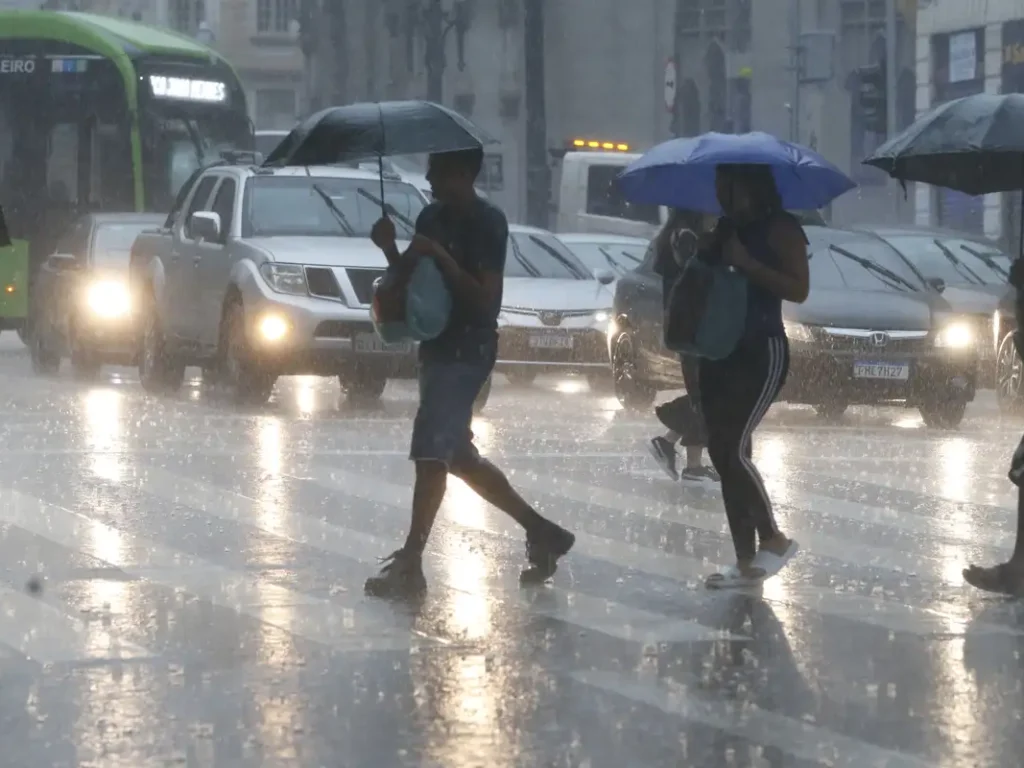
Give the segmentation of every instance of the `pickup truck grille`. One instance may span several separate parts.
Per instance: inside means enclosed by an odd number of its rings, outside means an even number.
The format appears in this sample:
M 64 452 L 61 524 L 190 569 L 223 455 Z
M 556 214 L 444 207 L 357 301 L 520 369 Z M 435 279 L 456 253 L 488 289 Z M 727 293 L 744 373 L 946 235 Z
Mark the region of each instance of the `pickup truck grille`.
M 323 298 L 338 299 L 342 298 L 340 286 L 331 268 L 325 267 L 306 267 L 305 272 L 308 289 L 312 296 Z
M 373 290 L 373 283 L 379 278 L 384 276 L 385 270 L 379 269 L 347 268 L 346 272 L 354 290 L 356 297 L 360 304 L 364 305 L 368 305 L 372 303 Z

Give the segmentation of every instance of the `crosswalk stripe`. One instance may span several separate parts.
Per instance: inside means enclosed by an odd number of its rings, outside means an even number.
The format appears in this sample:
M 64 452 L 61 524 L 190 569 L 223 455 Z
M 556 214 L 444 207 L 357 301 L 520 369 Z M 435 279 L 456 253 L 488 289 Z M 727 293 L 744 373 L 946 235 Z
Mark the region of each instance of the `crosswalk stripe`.
M 927 637 L 938 635 L 957 635 L 967 632 L 967 619 L 959 614 L 915 607 L 888 599 L 853 595 L 811 585 L 798 585 L 778 580 L 766 583 L 765 600 L 879 627 L 891 631 Z M 669 554 L 664 551 L 595 536 L 582 531 L 575 531 L 577 538 L 575 552 L 625 568 L 679 582 L 702 582 L 708 574 L 723 567 L 721 563 L 704 562 L 681 554 Z M 369 484 L 365 476 L 337 468 L 310 464 L 303 478 L 344 495 L 408 509 L 412 491 L 377 477 Z M 566 498 L 600 506 L 609 489 L 583 486 L 560 479 L 554 491 Z M 976 621 L 970 624 L 970 633 L 1024 635 L 1024 631 Z M 513 482 L 520 488 L 544 489 L 544 481 L 525 477 L 526 473 L 518 473 Z M 645 500 L 637 499 L 626 507 L 631 510 L 642 509 Z M 501 535 L 507 534 L 479 525 L 466 525 Z
M 746 740 L 753 744 L 775 747 L 798 759 L 840 768 L 863 768 L 868 765 L 883 768 L 931 768 L 935 762 L 901 752 L 880 747 L 746 703 L 739 703 L 698 695 L 679 685 L 666 682 L 641 681 L 618 673 L 593 670 L 570 673 L 572 678 L 583 685 L 622 697 L 633 702 L 653 707 L 683 720 L 702 724 Z
M 182 590 L 202 598 L 213 604 L 286 631 L 298 637 L 341 650 L 403 650 L 419 644 L 447 644 L 443 640 L 417 631 L 395 632 L 393 614 L 381 609 L 375 622 L 373 605 L 362 611 L 293 591 L 269 582 L 261 577 L 232 570 L 179 551 L 9 488 L 0 487 L 0 519 L 68 549 L 81 551 L 130 575 L 176 590 Z M 146 565 L 133 564 L 127 552 L 145 553 Z M 95 542 L 118 543 L 108 547 Z
M 0 642 L 21 654 L 40 663 L 65 663 L 113 660 L 135 660 L 154 657 L 150 651 L 137 645 L 119 640 L 117 636 L 95 622 L 88 622 L 69 615 L 56 606 L 3 584 L 0 589 Z
M 230 522 L 248 525 L 275 536 L 339 555 L 368 566 L 377 567 L 376 555 L 387 551 L 394 545 L 369 534 L 328 523 L 295 510 L 288 512 L 287 523 L 276 523 L 259 513 L 259 502 L 237 493 L 185 478 L 158 468 L 148 467 L 137 478 L 139 489 L 150 495 L 186 505 L 195 510 Z M 577 592 L 557 588 L 545 591 L 558 598 L 539 601 L 517 589 L 521 604 L 531 612 L 620 639 L 650 644 L 665 642 L 691 642 L 741 639 L 745 637 L 705 627 L 691 620 L 668 617 Z M 443 569 L 438 569 L 434 580 L 456 591 L 466 591 Z M 390 505 L 406 509 L 407 505 Z M 380 496 L 371 499 L 379 502 Z

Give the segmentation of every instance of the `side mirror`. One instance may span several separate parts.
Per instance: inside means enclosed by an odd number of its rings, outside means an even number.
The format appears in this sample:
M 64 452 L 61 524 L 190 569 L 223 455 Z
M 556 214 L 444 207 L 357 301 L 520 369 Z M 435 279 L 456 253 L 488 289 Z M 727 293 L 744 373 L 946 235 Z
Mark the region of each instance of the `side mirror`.
M 47 260 L 47 266 L 54 271 L 67 271 L 79 268 L 80 264 L 75 255 L 64 253 L 53 253 Z
M 945 281 L 941 278 L 928 278 L 926 281 L 927 284 L 938 293 L 943 293 L 946 287 Z
M 604 269 L 599 269 L 594 272 L 595 279 L 602 285 L 608 285 L 615 281 L 616 277 L 610 270 Z
M 221 233 L 221 221 L 218 213 L 202 211 L 191 214 L 188 222 L 189 234 L 193 239 L 209 242 L 219 242 Z

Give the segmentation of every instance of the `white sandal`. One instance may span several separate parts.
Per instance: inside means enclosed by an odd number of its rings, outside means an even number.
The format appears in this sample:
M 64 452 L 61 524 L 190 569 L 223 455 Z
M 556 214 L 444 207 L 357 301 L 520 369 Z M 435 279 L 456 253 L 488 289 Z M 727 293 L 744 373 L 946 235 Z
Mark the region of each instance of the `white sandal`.
M 705 586 L 709 589 L 738 589 L 756 587 L 761 585 L 766 577 L 764 576 L 749 576 L 745 575 L 739 570 L 737 566 L 733 565 L 725 569 L 721 572 L 712 574 L 706 579 Z
M 764 571 L 766 579 L 777 575 L 789 562 L 796 554 L 799 550 L 799 544 L 795 540 L 791 540 L 785 552 L 781 555 L 762 549 L 758 551 L 751 565 Z

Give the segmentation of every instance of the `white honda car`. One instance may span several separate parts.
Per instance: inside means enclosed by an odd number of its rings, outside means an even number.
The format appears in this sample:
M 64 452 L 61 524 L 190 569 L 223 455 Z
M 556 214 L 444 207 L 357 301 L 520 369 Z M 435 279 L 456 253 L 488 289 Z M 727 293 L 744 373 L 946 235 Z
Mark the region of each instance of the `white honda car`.
M 606 337 L 613 295 L 607 286 L 616 279 L 611 269 L 593 273 L 552 233 L 541 229 L 511 225 L 506 262 L 502 310 L 499 318 L 500 336 L 496 370 L 506 375 L 513 382 L 526 384 L 542 373 L 584 374 L 593 383 L 606 380 L 610 371 Z

